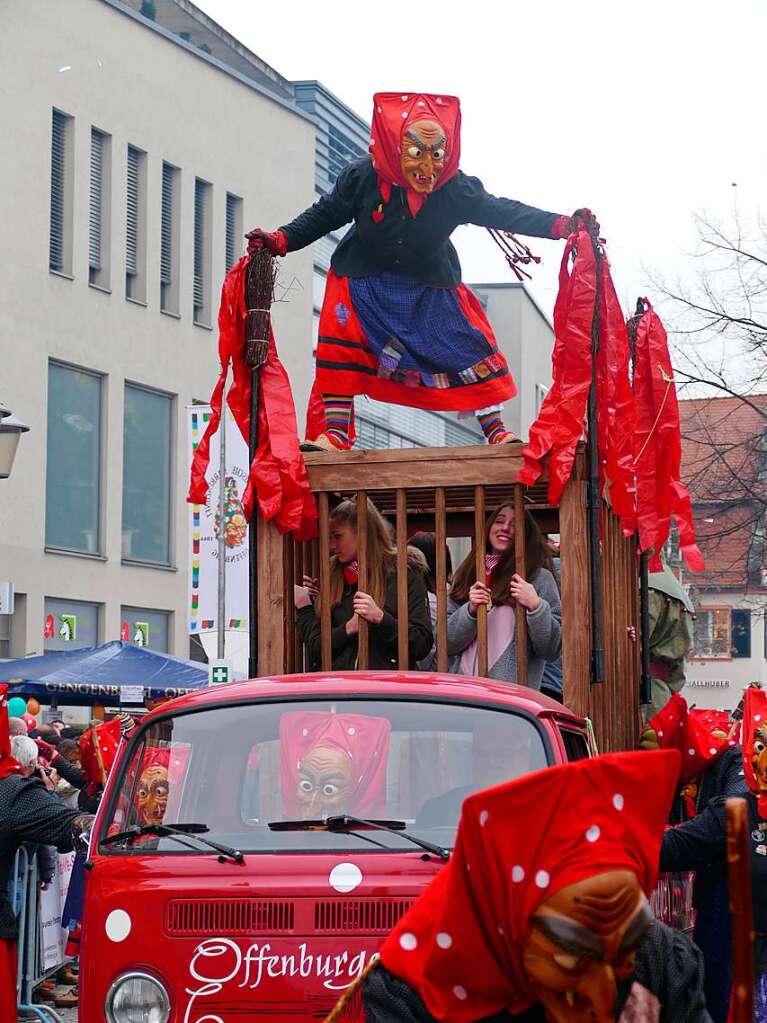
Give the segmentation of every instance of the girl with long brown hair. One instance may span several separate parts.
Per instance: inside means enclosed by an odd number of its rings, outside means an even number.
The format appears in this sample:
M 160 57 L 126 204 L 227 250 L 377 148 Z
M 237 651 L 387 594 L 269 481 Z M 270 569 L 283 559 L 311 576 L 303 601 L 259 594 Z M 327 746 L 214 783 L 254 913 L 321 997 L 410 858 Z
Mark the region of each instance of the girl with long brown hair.
M 561 650 L 561 613 L 560 598 L 548 547 L 530 514 L 525 513 L 525 541 L 526 555 L 525 578 L 515 572 L 515 516 L 513 505 L 502 505 L 493 512 L 488 520 L 484 539 L 486 575 L 481 581 L 476 578 L 476 555 L 473 548 L 455 572 L 448 608 L 448 653 L 451 657 L 451 671 L 462 674 L 477 674 L 477 609 L 483 604 L 488 606 L 488 677 L 516 683 L 516 636 L 515 607 L 518 602 L 526 611 L 528 642 L 527 685 L 540 690 L 545 661 L 557 659 Z
M 358 590 L 357 566 L 358 550 L 356 500 L 343 500 L 332 512 L 330 518 L 330 545 L 332 554 L 330 569 L 331 648 L 333 670 L 350 670 L 357 666 L 359 619 L 369 622 L 369 668 L 385 669 L 396 668 L 398 627 L 397 618 L 396 552 L 388 523 L 368 498 L 367 503 L 367 551 L 368 593 Z M 433 640 L 425 580 L 426 564 L 421 553 L 409 547 L 407 576 L 408 598 L 408 644 L 410 665 L 428 655 Z M 307 587 L 296 587 L 297 629 L 305 647 L 310 668 L 319 669 L 321 662 L 321 603 L 314 580 L 306 579 Z

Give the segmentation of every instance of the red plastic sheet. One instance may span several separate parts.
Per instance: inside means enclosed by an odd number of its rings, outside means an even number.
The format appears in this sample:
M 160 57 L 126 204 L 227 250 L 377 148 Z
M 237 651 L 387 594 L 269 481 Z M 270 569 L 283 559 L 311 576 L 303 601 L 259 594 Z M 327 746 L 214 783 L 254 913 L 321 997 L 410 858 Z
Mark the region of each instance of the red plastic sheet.
M 294 404 L 288 376 L 278 357 L 274 337 L 270 334 L 268 358 L 258 375 L 259 397 L 259 442 L 243 498 L 243 507 L 246 518 L 250 521 L 256 499 L 260 515 L 267 521 L 273 521 L 281 533 L 293 533 L 297 540 L 313 539 L 317 534 L 317 510 L 299 445 Z M 227 396 L 227 403 L 245 440 L 249 438 L 250 418 L 251 372 L 244 359 L 246 311 L 244 293 L 244 274 L 248 259 L 246 255 L 231 269 L 224 282 L 219 315 L 219 356 L 222 369 L 211 398 L 211 417 L 193 458 L 188 502 L 202 504 L 206 500 L 208 485 L 205 476 L 210 460 L 210 439 L 219 427 L 228 368 L 232 364 L 233 382 Z
M 634 380 L 634 396 L 637 418 L 634 451 L 634 462 L 637 479 L 637 515 L 640 550 L 655 550 L 650 563 L 650 571 L 661 571 L 660 554 L 669 535 L 672 513 L 676 520 L 682 554 L 690 571 L 704 571 L 704 560 L 696 543 L 689 492 L 680 479 L 681 463 L 681 440 L 679 410 L 666 334 L 662 323 L 646 298 L 646 310 L 637 323 Z
M 524 465 L 518 479 L 528 485 L 535 483 L 542 471 L 542 459 L 549 454 L 549 499 L 557 505 L 570 477 L 577 444 L 585 436 L 588 398 L 591 382 L 591 337 L 597 286 L 597 264 L 589 233 L 582 230 L 568 238 L 560 269 L 560 287 L 554 311 L 555 345 L 553 355 L 553 384 L 530 431 L 529 441 L 523 452 Z M 625 323 L 612 280 L 607 259 L 601 258 L 600 329 L 597 362 L 597 414 L 600 457 L 600 490 L 620 518 L 626 534 L 634 531 L 634 487 L 632 438 L 635 424 L 632 392 L 628 374 L 629 350 Z

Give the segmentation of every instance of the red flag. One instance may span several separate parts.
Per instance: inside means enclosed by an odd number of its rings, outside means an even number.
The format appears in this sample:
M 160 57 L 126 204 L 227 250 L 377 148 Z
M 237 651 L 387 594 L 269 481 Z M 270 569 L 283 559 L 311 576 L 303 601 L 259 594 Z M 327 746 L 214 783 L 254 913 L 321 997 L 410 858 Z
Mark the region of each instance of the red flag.
M 703 557 L 696 543 L 689 492 L 681 480 L 681 439 L 679 410 L 665 328 L 648 300 L 644 299 L 646 309 L 636 323 L 636 350 L 634 374 L 634 393 L 637 420 L 635 438 L 634 466 L 637 478 L 637 511 L 640 551 L 655 550 L 650 565 L 650 571 L 661 571 L 660 554 L 669 534 L 672 513 L 675 517 L 679 533 L 680 549 L 690 571 L 703 571 L 705 567 Z
M 281 533 L 293 533 L 298 540 L 312 539 L 317 534 L 317 511 L 305 464 L 299 448 L 294 404 L 287 374 L 278 357 L 274 338 L 270 331 L 267 363 L 259 371 L 258 448 L 243 498 L 243 507 L 246 518 L 251 519 L 255 498 L 262 518 L 274 522 Z M 251 371 L 244 359 L 246 312 L 244 290 L 244 276 L 249 257 L 245 256 L 236 263 L 224 280 L 219 317 L 219 356 L 222 369 L 211 399 L 211 418 L 193 457 L 188 502 L 202 504 L 206 501 L 208 486 L 205 475 L 210 459 L 210 439 L 219 427 L 228 368 L 232 364 L 233 382 L 227 396 L 227 403 L 245 441 L 249 438 L 250 416 Z

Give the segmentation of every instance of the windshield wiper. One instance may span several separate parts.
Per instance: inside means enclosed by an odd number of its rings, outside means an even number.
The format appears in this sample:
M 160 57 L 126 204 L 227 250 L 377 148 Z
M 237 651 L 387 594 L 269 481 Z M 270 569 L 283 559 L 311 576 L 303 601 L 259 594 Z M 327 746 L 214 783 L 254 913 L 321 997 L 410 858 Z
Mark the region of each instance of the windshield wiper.
M 420 848 L 437 856 L 444 861 L 448 861 L 450 857 L 449 850 L 419 838 L 406 831 L 406 822 L 399 820 L 370 820 L 344 814 L 317 819 L 305 820 L 271 821 L 266 825 L 269 829 L 275 831 L 302 830 L 320 830 L 338 833 L 349 833 L 373 844 L 382 845 L 356 829 L 360 828 L 380 830 L 402 837 Z
M 151 835 L 172 838 L 189 848 L 199 852 L 199 848 L 183 839 L 188 836 L 219 854 L 220 862 L 230 859 L 239 864 L 244 863 L 244 857 L 241 851 L 231 847 L 220 844 L 201 836 L 210 830 L 207 825 L 196 823 L 178 823 L 173 825 L 163 824 L 155 824 L 135 825 L 122 832 L 103 838 L 100 845 L 113 845 L 123 841 L 130 842 L 144 835 Z

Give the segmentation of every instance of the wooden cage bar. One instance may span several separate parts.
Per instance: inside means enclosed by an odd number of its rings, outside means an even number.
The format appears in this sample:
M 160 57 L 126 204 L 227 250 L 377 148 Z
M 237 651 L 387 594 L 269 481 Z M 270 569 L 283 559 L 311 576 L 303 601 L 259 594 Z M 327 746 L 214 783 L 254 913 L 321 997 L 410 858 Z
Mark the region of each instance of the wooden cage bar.
M 515 570 L 525 578 L 524 520 L 528 512 L 545 534 L 559 534 L 561 553 L 562 653 L 565 704 L 576 712 L 592 718 L 601 750 L 625 749 L 635 746 L 639 728 L 639 645 L 632 637 L 632 628 L 639 631 L 638 576 L 635 541 L 622 537 L 618 521 L 605 508 L 602 532 L 602 569 L 606 683 L 592 687 L 589 674 L 591 615 L 585 460 L 582 448 L 558 509 L 548 503 L 546 479 L 527 489 L 516 482 L 522 464 L 520 444 L 491 447 L 430 448 L 307 454 L 306 463 L 319 508 L 319 540 L 299 546 L 264 522 L 258 524 L 259 558 L 259 670 L 262 675 L 317 669 L 332 671 L 329 526 L 332 508 L 342 499 L 357 497 L 359 590 L 367 592 L 371 567 L 367 562 L 367 498 L 396 528 L 397 619 L 405 626 L 399 631 L 394 660 L 401 670 L 416 668 L 409 663 L 407 575 L 408 565 L 407 539 L 417 530 L 434 532 L 436 543 L 436 670 L 448 671 L 446 541 L 453 536 L 471 539 L 476 558 L 477 579 L 485 580 L 486 509 L 504 504 L 515 508 Z M 293 586 L 302 584 L 304 574 L 318 581 L 321 635 L 319 662 L 311 665 L 294 627 Z M 526 681 L 528 644 L 525 612 L 517 609 L 517 678 Z M 477 620 L 478 674 L 487 674 L 487 615 L 481 608 Z M 366 626 L 360 622 L 358 667 L 369 664 L 369 646 L 365 650 Z
M 368 539 L 368 521 L 367 494 L 364 489 L 359 489 L 356 494 L 358 563 L 358 592 L 369 593 Z M 362 670 L 367 669 L 369 665 L 369 622 L 361 616 L 358 616 L 358 652 L 357 665 Z

